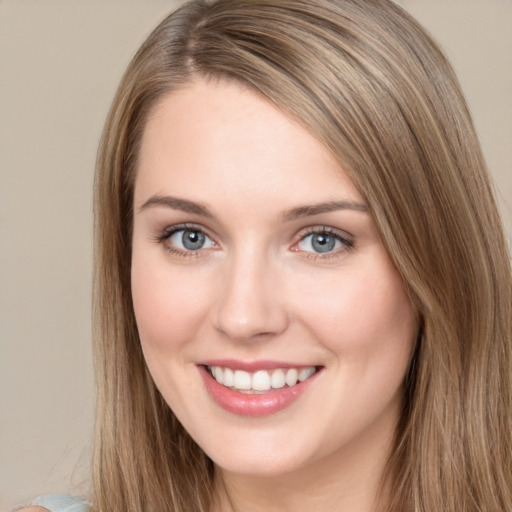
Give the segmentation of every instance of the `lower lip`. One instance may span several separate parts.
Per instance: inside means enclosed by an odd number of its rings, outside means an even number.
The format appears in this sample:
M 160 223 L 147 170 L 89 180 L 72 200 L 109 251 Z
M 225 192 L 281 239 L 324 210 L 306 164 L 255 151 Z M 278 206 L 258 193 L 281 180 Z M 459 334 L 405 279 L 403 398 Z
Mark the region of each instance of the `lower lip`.
M 206 389 L 215 402 L 224 409 L 231 413 L 242 416 L 257 417 L 270 415 L 278 412 L 286 408 L 298 399 L 310 386 L 320 372 L 318 371 L 306 380 L 295 385 L 270 391 L 268 393 L 248 394 L 235 391 L 220 384 L 215 380 L 204 366 L 200 365 L 198 368 L 203 379 Z

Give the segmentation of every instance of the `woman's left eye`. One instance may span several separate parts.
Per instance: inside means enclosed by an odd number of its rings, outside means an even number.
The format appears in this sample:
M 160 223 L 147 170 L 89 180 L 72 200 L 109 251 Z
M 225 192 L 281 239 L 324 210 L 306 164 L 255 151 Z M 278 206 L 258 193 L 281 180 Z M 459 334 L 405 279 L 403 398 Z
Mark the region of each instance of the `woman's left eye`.
M 300 251 L 321 254 L 329 253 L 337 250 L 344 246 L 350 246 L 351 244 L 340 236 L 331 232 L 324 231 L 320 232 L 311 233 L 305 236 L 298 242 L 297 247 Z
M 181 229 L 172 233 L 168 238 L 169 242 L 177 249 L 183 251 L 196 251 L 207 248 L 214 247 L 215 245 L 211 238 L 202 231 L 197 229 Z

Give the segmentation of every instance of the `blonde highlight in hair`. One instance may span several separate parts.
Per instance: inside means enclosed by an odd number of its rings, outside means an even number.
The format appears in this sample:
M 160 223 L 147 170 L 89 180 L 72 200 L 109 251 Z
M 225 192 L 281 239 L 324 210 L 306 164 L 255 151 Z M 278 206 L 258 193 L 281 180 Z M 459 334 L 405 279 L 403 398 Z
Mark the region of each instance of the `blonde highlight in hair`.
M 98 156 L 95 186 L 95 252 L 94 321 L 98 397 L 94 465 L 94 504 L 100 512 L 208 511 L 213 495 L 213 464 L 186 433 L 156 389 L 144 363 L 131 302 L 130 263 L 133 191 L 139 148 L 147 117 L 162 97 L 198 78 L 234 81 L 246 85 L 298 120 L 333 152 L 365 198 L 392 259 L 402 275 L 419 316 L 418 342 L 406 383 L 403 412 L 383 484 L 388 490 L 390 512 L 498 512 L 512 507 L 512 353 L 512 280 L 507 248 L 480 147 L 459 84 L 447 60 L 426 32 L 391 0 L 216 0 L 190 2 L 163 21 L 147 39 L 129 66 L 120 85 L 106 123 Z

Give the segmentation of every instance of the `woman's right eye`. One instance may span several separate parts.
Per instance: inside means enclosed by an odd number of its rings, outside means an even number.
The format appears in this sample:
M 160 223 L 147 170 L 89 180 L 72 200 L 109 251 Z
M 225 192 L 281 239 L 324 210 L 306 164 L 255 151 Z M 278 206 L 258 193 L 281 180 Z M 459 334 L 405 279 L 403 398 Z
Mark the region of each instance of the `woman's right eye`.
M 196 251 L 207 248 L 212 248 L 216 246 L 215 242 L 205 233 L 198 229 L 192 229 L 180 229 L 172 233 L 167 237 L 167 241 L 173 246 L 173 248 L 183 252 Z

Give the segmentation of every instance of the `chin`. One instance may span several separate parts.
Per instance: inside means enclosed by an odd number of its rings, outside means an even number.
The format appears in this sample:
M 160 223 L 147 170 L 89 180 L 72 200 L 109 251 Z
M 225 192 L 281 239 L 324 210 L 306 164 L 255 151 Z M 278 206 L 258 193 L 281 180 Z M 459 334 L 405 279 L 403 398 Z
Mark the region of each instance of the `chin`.
M 278 438 L 268 438 L 252 439 L 252 443 L 242 439 L 238 442 L 232 435 L 232 443 L 218 442 L 203 448 L 206 453 L 213 461 L 216 467 L 228 473 L 262 478 L 275 477 L 292 473 L 307 466 L 315 459 L 315 450 L 311 450 L 299 439 L 283 440 L 281 436 L 275 436 Z
M 280 455 L 274 454 L 274 456 L 249 458 L 232 457 L 222 457 L 218 464 L 215 462 L 216 467 L 225 472 L 242 476 L 247 476 L 261 478 L 270 478 L 277 477 L 292 473 L 304 466 L 296 460 L 291 460 Z

